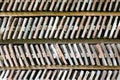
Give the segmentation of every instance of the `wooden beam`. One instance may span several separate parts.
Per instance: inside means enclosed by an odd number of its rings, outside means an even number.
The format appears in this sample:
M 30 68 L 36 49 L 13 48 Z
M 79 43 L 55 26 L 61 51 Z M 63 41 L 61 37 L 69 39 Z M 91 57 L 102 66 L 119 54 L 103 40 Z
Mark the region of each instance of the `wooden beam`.
M 24 17 L 35 16 L 84 16 L 82 15 L 89 16 L 120 16 L 120 12 L 0 12 L 0 17 L 11 16 L 17 17 L 20 16 Z

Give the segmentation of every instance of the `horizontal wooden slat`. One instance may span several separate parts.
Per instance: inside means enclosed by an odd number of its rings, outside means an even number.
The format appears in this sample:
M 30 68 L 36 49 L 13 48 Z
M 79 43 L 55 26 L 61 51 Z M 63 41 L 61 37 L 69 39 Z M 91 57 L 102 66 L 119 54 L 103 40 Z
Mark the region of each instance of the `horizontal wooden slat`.
M 85 16 L 83 15 L 88 16 L 120 16 L 120 12 L 0 12 L 0 17 L 1 17 L 5 16 L 3 17 L 8 16 L 17 16 L 15 17 L 20 16 L 24 17 L 27 16 Z

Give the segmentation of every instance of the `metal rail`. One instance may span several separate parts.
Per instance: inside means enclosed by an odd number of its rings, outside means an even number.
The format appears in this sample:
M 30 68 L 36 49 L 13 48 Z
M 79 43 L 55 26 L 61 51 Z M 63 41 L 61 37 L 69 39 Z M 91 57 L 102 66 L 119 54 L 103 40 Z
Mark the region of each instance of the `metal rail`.
M 82 15 L 89 16 L 120 16 L 120 12 L 0 12 L 0 17 L 11 16 L 17 17 L 18 16 L 26 17 L 29 16 L 84 16 Z

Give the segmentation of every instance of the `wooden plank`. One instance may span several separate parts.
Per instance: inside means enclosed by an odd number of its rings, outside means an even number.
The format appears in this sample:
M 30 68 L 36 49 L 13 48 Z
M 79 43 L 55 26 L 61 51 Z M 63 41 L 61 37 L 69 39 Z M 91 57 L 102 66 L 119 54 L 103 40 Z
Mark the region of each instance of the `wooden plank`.
M 30 2 L 30 0 L 26 0 L 23 5 L 22 10 L 25 11 L 26 11 L 28 6 Z
M 112 61 L 115 67 L 116 66 L 118 65 L 113 52 L 111 47 L 110 44 L 105 45 L 108 47 L 109 54 L 112 59 Z
M 37 12 L 0 12 L 0 17 L 1 17 L 5 16 L 3 17 L 7 16 L 5 17 L 10 16 L 16 17 L 19 16 L 25 17 L 30 16 L 32 17 L 33 16 L 120 16 L 120 12 L 83 12 L 85 11 L 79 12 L 41 12 L 35 11 Z M 28 14 L 29 14 L 29 15 L 28 16 Z
M 23 3 L 24 5 L 25 0 L 21 0 L 18 7 L 17 11 L 21 11 L 22 9 Z
M 100 24 L 102 20 L 102 16 L 100 16 L 95 29 L 93 34 L 92 38 L 95 38 L 96 35 L 98 30 L 100 29 Z
M 40 78 L 40 80 L 44 80 L 45 74 L 47 73 L 47 69 L 45 69 L 42 74 Z
M 96 47 L 99 53 L 99 58 L 102 58 L 102 64 L 106 66 L 108 65 L 105 59 L 105 57 L 102 50 L 101 46 L 98 44 L 97 43 Z
M 113 70 L 113 77 L 112 75 L 111 79 L 115 80 L 117 76 L 118 72 L 116 69 L 114 72 Z
M 47 0 L 42 0 L 39 7 L 39 11 L 42 11 L 44 4 L 46 1 Z
M 53 57 L 57 59 L 59 65 L 62 65 L 60 58 L 56 49 L 52 43 L 50 46 L 53 52 L 53 54 L 52 52 Z
M 63 0 L 58 0 L 54 9 L 54 11 L 58 11 L 59 6 L 62 1 Z
M 102 80 L 106 79 L 107 71 L 105 69 L 103 72 L 102 70 L 102 75 L 100 80 Z
M 28 18 L 24 18 L 22 25 L 20 29 L 20 31 L 18 35 L 17 39 L 21 39 L 22 35 L 25 30 L 25 26 L 27 22 Z
M 35 17 L 34 21 L 31 27 L 29 34 L 28 39 L 32 39 L 33 37 L 34 32 L 36 28 L 36 26 L 38 19 L 39 18 Z
M 42 51 L 41 53 L 40 48 L 36 43 L 35 47 L 37 51 L 37 54 L 40 59 L 42 65 L 46 65 L 42 55 Z
M 13 76 L 15 71 L 13 70 L 11 70 L 9 76 L 8 75 L 8 80 L 12 80 L 12 76 Z
M 49 35 L 51 30 L 52 30 L 53 25 L 52 25 L 54 22 L 53 23 L 54 17 L 52 17 L 51 16 L 50 21 L 47 27 L 47 30 L 46 30 L 44 38 L 48 38 Z
M 71 75 L 73 71 L 74 70 L 70 69 L 66 78 L 66 80 L 69 80 Z
M 75 6 L 78 1 L 79 0 L 74 0 L 72 3 L 72 5 L 70 9 L 70 11 L 73 11 L 75 8 Z
M 99 69 L 96 73 L 96 75 L 94 79 L 97 80 L 99 79 L 101 72 Z
M 15 0 L 12 10 L 12 11 L 16 11 L 17 10 L 17 6 L 20 2 L 20 0 Z
M 70 6 L 71 3 L 72 5 L 72 0 L 68 0 L 66 4 L 65 11 L 68 11 Z
M 103 43 L 101 43 L 101 47 L 104 52 L 104 54 L 102 54 L 106 57 L 104 58 L 107 58 L 108 65 L 111 66 L 114 64 L 112 62 L 110 56 L 105 44 Z
M 14 80 L 16 80 L 20 74 L 21 70 L 18 70 L 17 69 L 16 74 L 13 79 Z
M 32 10 L 35 0 L 31 0 L 30 3 L 29 7 L 27 9 L 28 11 L 32 11 Z
M 75 52 L 74 54 L 72 46 L 73 45 L 69 44 L 68 45 L 70 51 L 69 55 L 70 53 L 71 59 L 72 57 L 75 63 L 75 65 L 79 65 L 77 60 L 75 56 Z
M 106 80 L 110 80 L 112 75 L 112 72 L 114 72 L 110 70 L 109 69 L 108 74 L 106 78 Z
M 60 59 L 61 57 L 65 65 L 67 65 L 68 64 L 65 58 L 64 54 L 60 48 L 61 47 L 57 44 L 55 44 L 55 47 L 58 53 Z
M 96 73 L 96 71 L 91 71 L 91 73 L 89 79 L 89 80 L 93 80 Z
M 9 48 L 11 59 L 12 57 L 15 65 L 15 66 L 19 66 L 17 60 L 16 56 L 13 49 L 12 44 L 9 44 L 8 46 L 8 50 Z
M 3 40 L 7 39 L 6 38 L 11 25 L 12 19 L 11 15 L 8 19 L 7 24 L 5 28 L 5 30 L 3 34 Z
M 92 4 L 94 0 L 89 0 L 87 7 L 87 9 L 85 10 L 90 11 L 91 7 Z
M 9 4 L 7 8 L 7 11 L 10 11 L 14 2 L 14 0 L 10 0 Z
M 87 54 L 85 52 L 85 48 L 84 50 L 83 44 L 80 43 L 79 46 L 80 47 L 82 51 L 81 55 L 83 55 L 82 58 L 83 56 L 85 65 L 89 65 L 88 58 L 87 59 Z
M 50 48 L 46 42 L 45 46 L 45 50 L 47 54 L 47 56 L 49 56 L 52 63 L 52 65 L 56 65 L 55 61 L 52 55 L 52 51 L 51 53 Z
M 50 75 L 51 77 L 52 71 L 53 70 L 50 70 L 47 75 L 45 79 L 48 80 L 49 80 Z
M 10 66 L 8 62 L 7 63 L 7 59 L 4 52 L 3 53 L 3 49 L 1 45 L 0 48 L 0 55 L 2 56 L 3 60 L 4 63 L 6 67 L 9 67 Z
M 39 61 L 36 51 L 35 53 L 35 49 L 33 45 L 31 43 L 30 47 L 33 58 L 34 59 L 35 58 L 37 65 L 40 65 L 40 61 Z
M 40 17 L 38 24 L 37 23 L 36 29 L 33 35 L 33 39 L 36 39 L 40 30 L 42 27 L 42 23 L 44 18 L 42 17 Z
M 39 71 L 36 76 L 35 79 L 35 80 L 39 79 L 42 72 L 42 70 L 39 70 Z
M 100 0 L 99 5 L 98 3 L 97 11 L 100 11 L 103 3 L 104 1 L 105 0 Z
M 76 56 L 79 60 L 81 65 L 84 65 L 84 60 L 83 62 L 82 57 L 77 46 L 77 44 L 73 44 L 75 52 L 76 52 Z
M 40 49 L 41 47 L 42 54 L 46 61 L 48 65 L 52 65 L 51 64 L 46 54 L 45 50 L 42 43 L 41 45 L 40 43 Z
M 49 38 L 52 38 L 54 36 L 55 30 L 57 26 L 60 19 L 58 18 L 60 17 L 56 17 L 55 20 L 55 21 L 51 29 L 51 31 L 49 35 Z
M 96 3 L 100 0 L 94 0 L 92 5 L 91 10 L 94 11 L 95 9 Z
M 65 53 L 66 56 L 70 63 L 70 65 L 74 65 L 71 59 L 67 49 L 65 45 L 63 45 L 65 44 L 61 45 L 64 53 Z
M 112 11 L 112 7 L 114 3 L 113 2 L 117 1 L 115 0 L 111 0 L 110 2 L 109 9 L 107 10 Z M 116 6 L 116 3 L 115 4 Z
M 70 17 L 67 17 L 67 19 L 64 25 L 60 35 L 59 38 L 59 39 L 63 39 L 66 28 L 67 29 L 69 21 L 70 21 Z
M 10 72 L 10 70 L 7 70 L 5 73 L 4 77 L 3 75 L 3 80 L 9 79 L 8 78 L 8 76 Z
M 120 66 L 107 66 L 101 65 L 103 66 L 89 65 L 61 65 L 63 66 L 59 65 L 43 65 L 37 66 L 38 65 L 34 66 L 30 66 L 26 67 L 28 66 L 18 67 L 0 67 L 0 70 L 7 70 L 5 69 L 10 70 L 20 70 L 18 69 L 23 70 L 29 69 L 32 70 L 42 70 L 46 69 L 57 70 L 63 69 L 64 70 L 68 69 L 77 70 L 119 70 L 120 68 Z
M 110 1 L 111 0 L 106 0 L 105 3 L 104 8 L 103 6 L 103 11 L 106 11 L 107 10 L 107 6 Z
M 57 30 L 56 30 L 54 38 L 58 38 L 60 36 L 58 36 L 60 31 L 63 27 L 63 24 L 65 20 L 66 16 L 63 16 L 58 27 L 57 26 Z M 61 33 L 60 32 L 60 34 L 61 34 Z M 62 32 L 62 34 L 63 34 L 63 33 Z
M 65 4 L 67 1 L 68 0 L 62 0 L 59 10 L 59 11 L 63 11 Z M 56 11 L 59 9 L 55 10 Z M 57 8 L 58 8 L 58 7 L 57 6 Z
M 66 39 L 70 37 L 68 37 L 70 33 L 70 32 L 73 28 L 73 24 L 75 21 L 75 17 L 72 17 L 69 24 L 70 25 L 66 28 L 66 32 L 64 38 Z
M 116 45 L 115 44 L 111 44 L 112 49 L 113 47 L 114 54 L 117 59 L 118 65 L 120 65 L 120 56 Z
M 10 66 L 12 66 L 13 68 L 14 65 L 11 59 L 10 54 L 8 51 L 8 49 L 6 45 L 5 46 L 4 44 L 3 49 L 5 53 L 5 55 L 8 60 L 10 64 Z
M 90 73 L 89 71 L 86 71 L 85 76 L 84 74 L 83 80 L 87 80 Z
M 23 75 L 24 76 L 26 71 L 21 71 L 21 72 L 18 77 L 19 80 L 23 79 Z
M 96 63 L 97 65 L 101 65 L 99 58 L 98 59 L 99 56 L 96 50 L 94 45 L 90 45 L 93 55 L 93 59 L 94 57 L 96 59 Z
M 105 22 L 107 18 L 108 17 L 104 16 L 101 26 L 101 28 L 99 30 L 97 37 L 100 38 L 103 30 L 105 27 Z
M 45 32 L 45 30 L 47 27 L 47 25 L 49 17 L 45 17 L 43 25 L 41 31 L 39 35 L 39 39 L 42 39 Z
M 73 27 L 72 32 L 70 36 L 70 39 L 73 39 L 75 35 L 75 31 L 79 30 L 78 29 L 78 24 L 80 20 L 79 16 L 76 20 L 75 25 Z
M 21 23 L 23 22 L 23 18 L 18 18 L 18 23 L 15 28 L 15 30 L 13 34 L 12 39 L 16 39 L 14 38 L 18 37 L 18 34 L 20 30 Z
M 83 24 L 85 21 L 86 16 L 83 16 L 79 26 L 76 34 L 75 38 L 79 38 L 80 37 L 81 29 L 82 31 L 84 27 Z
M 23 51 L 22 46 L 18 46 L 19 52 L 21 54 L 21 58 L 22 58 L 25 64 L 25 66 L 30 66 L 27 60 L 27 57 L 29 57 L 29 56 L 25 56 L 25 52 Z
M 112 38 L 117 27 L 118 17 L 119 16 L 116 16 L 114 22 L 110 33 L 109 38 Z
M 52 75 L 51 80 L 54 80 L 57 73 L 57 69 L 56 71 L 55 69 Z
M 26 44 L 25 42 L 24 47 L 26 50 L 25 54 L 27 55 L 30 60 L 31 64 L 31 65 L 35 65 L 35 64 L 32 58 L 31 53 L 29 50 L 27 42 Z
M 18 51 L 18 47 L 15 45 L 14 47 L 16 55 L 20 64 L 20 66 L 24 66 L 24 64 L 21 58 L 21 56 L 19 52 Z
M 87 29 L 89 30 L 87 34 L 87 38 L 91 38 L 92 32 L 93 30 L 94 32 L 95 27 L 95 23 L 97 19 L 97 17 L 94 17 L 90 26 L 91 27 Z
M 110 18 L 105 30 L 104 38 L 106 38 L 110 35 L 108 35 L 109 29 L 110 31 L 112 27 L 113 28 L 111 24 L 113 19 L 113 16 L 110 16 Z M 111 34 L 111 33 L 110 32 L 110 34 Z
M 33 18 L 31 17 L 28 19 L 27 26 L 25 26 L 25 32 L 23 34 L 22 38 L 25 39 L 27 38 L 27 34 L 29 34 L 28 31 L 30 31 L 32 20 L 33 22 Z
M 84 72 L 86 72 L 82 70 L 81 69 L 80 74 L 78 78 L 78 80 L 82 80 L 83 78 Z
M 15 28 L 15 24 L 17 20 L 17 18 L 14 18 L 14 19 L 9 30 L 7 31 L 9 31 L 7 37 L 7 39 L 11 39 L 12 32 L 13 32 Z
M 83 1 L 82 0 L 78 0 L 77 5 L 75 10 L 78 11 L 80 10 L 80 5 L 82 5 L 81 1 L 82 3 Z
M 37 70 L 32 70 L 31 74 L 29 79 L 32 80 L 33 80 L 33 76 L 35 75 L 36 71 Z
M 85 26 L 83 30 L 83 34 L 82 32 L 81 38 L 85 38 L 85 36 L 87 32 L 88 28 L 89 30 L 90 25 L 88 24 L 90 24 L 91 16 L 89 16 L 85 25 Z
M 76 76 L 78 71 L 76 69 L 73 74 L 72 80 L 76 80 Z
M 117 0 L 114 8 L 114 11 L 117 11 L 117 8 L 119 5 L 120 0 Z
M 67 70 L 64 70 L 61 80 L 65 80 L 66 77 L 68 72 Z
M 118 36 L 120 29 L 120 20 L 119 22 L 116 29 L 114 36 L 114 38 L 120 37 Z
M 23 80 L 27 79 L 28 76 L 31 72 L 31 70 L 27 70 L 23 78 Z
M 85 42 L 85 47 L 87 51 L 87 55 L 89 55 L 91 63 L 91 65 L 95 65 L 95 63 L 91 52 L 88 44 L 86 43 Z
M 60 70 L 57 76 L 56 80 L 60 80 L 61 76 L 63 72 L 64 71 Z
M 7 17 L 4 17 L 1 25 L 0 31 L 0 35 L 3 35 L 4 30 L 5 32 L 5 28 L 7 21 Z M 0 39 L 2 39 L 2 36 L 0 36 Z
M 49 10 L 49 11 L 53 11 L 55 3 L 59 0 L 53 0 L 51 3 Z
M 6 70 L 4 70 L 1 72 L 0 79 L 2 80 L 4 75 L 5 75 Z
M 81 6 L 81 11 L 84 11 L 85 9 L 85 7 L 88 2 L 88 0 L 84 0 L 83 3 L 82 8 Z
M 36 0 L 34 6 L 33 7 L 33 11 L 36 11 L 39 3 L 40 3 L 41 0 Z

